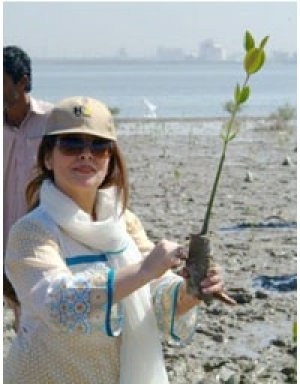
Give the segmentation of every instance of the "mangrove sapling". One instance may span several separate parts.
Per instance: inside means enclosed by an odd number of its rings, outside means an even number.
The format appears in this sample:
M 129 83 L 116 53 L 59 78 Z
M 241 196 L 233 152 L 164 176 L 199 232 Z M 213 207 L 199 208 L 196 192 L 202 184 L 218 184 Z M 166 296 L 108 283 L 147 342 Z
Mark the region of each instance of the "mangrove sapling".
M 223 166 L 228 145 L 236 136 L 239 130 L 239 126 L 236 122 L 236 118 L 242 104 L 246 103 L 250 95 L 250 88 L 248 84 L 251 76 L 260 70 L 264 64 L 265 60 L 265 53 L 264 48 L 269 38 L 267 35 L 256 48 L 254 39 L 249 31 L 246 31 L 244 38 L 244 47 L 246 52 L 244 57 L 243 66 L 245 73 L 245 78 L 241 87 L 238 83 L 234 91 L 233 106 L 230 111 L 230 116 L 228 121 L 223 126 L 221 132 L 221 137 L 223 141 L 222 151 L 206 211 L 202 228 L 200 232 L 195 234 L 190 234 L 189 247 L 189 255 L 183 272 L 188 278 L 188 292 L 203 300 L 208 305 L 212 300 L 212 295 L 206 295 L 201 292 L 200 282 L 206 277 L 211 261 L 212 251 L 209 230 L 209 226 L 213 205 Z M 229 304 L 235 304 L 235 301 L 228 296 L 225 292 L 213 296 Z

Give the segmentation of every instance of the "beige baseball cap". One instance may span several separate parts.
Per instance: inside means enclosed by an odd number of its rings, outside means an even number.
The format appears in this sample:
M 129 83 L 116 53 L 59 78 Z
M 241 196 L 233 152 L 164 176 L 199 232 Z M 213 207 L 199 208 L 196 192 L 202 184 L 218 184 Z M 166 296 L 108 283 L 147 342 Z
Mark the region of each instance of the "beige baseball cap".
M 116 141 L 116 135 L 114 123 L 112 115 L 108 108 L 101 102 L 92 98 L 79 96 L 64 99 L 56 104 L 50 113 L 46 123 L 45 135 L 53 135 L 77 133 L 83 133 L 100 137 Z

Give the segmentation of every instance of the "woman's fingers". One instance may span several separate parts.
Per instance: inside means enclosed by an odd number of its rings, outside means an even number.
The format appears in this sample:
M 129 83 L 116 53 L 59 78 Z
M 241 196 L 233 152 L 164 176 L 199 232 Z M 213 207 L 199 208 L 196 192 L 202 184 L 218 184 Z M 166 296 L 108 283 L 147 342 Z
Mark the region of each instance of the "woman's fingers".
M 188 257 L 187 253 L 184 249 L 183 247 L 179 246 L 176 251 L 176 257 L 177 257 L 182 260 L 186 260 Z
M 214 263 L 215 264 L 211 264 L 207 272 L 207 276 L 211 276 L 216 274 L 221 275 L 222 270 L 220 266 L 219 265 Z
M 207 285 L 201 284 L 201 289 L 202 293 L 207 294 L 211 294 L 215 293 L 220 292 L 223 290 L 223 283 L 220 281 L 219 281 L 215 283 L 213 282 L 207 283 Z
M 172 257 L 173 264 L 173 268 L 177 268 L 183 265 L 183 261 L 185 261 L 186 260 L 188 256 L 186 252 L 182 246 L 178 246 L 173 252 Z
M 200 284 L 201 286 L 201 292 L 204 294 L 212 294 L 214 298 L 223 302 L 228 305 L 232 305 L 232 306 L 237 304 L 235 300 L 229 296 L 224 292 L 224 283 L 221 272 L 221 267 L 217 264 L 211 264 L 208 271 L 207 276 Z M 187 268 L 183 267 L 180 271 L 178 271 L 179 275 L 186 279 L 190 279 L 190 274 Z
M 208 271 L 207 276 L 201 283 L 201 287 L 203 288 L 207 288 L 213 286 L 223 286 L 223 281 L 222 276 L 220 272 L 220 267 L 216 266 L 212 266 Z
M 190 277 L 190 273 L 186 267 L 184 267 L 177 272 L 177 273 L 185 279 L 189 279 Z
M 236 305 L 237 303 L 234 299 L 229 296 L 224 292 L 223 291 L 221 292 L 217 292 L 213 294 L 214 298 L 215 298 L 229 305 Z

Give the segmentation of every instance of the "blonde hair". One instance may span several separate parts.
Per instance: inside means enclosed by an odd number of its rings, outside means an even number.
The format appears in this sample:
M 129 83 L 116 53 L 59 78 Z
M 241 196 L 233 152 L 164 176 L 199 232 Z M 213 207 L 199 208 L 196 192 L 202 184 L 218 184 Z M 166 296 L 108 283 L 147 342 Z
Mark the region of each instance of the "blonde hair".
M 38 206 L 40 202 L 40 189 L 44 180 L 50 179 L 54 184 L 54 178 L 53 171 L 47 169 L 45 163 L 46 158 L 51 154 L 55 146 L 57 137 L 58 136 L 44 136 L 39 146 L 37 156 L 37 160 L 35 168 L 35 176 L 27 183 L 26 192 L 27 209 L 30 211 Z M 129 188 L 127 172 L 124 158 L 120 150 L 115 142 L 113 142 L 110 157 L 107 174 L 101 185 L 100 184 L 99 189 L 103 189 L 112 186 L 117 186 L 118 196 L 121 196 L 123 209 L 122 213 L 125 211 L 128 205 L 129 193 Z

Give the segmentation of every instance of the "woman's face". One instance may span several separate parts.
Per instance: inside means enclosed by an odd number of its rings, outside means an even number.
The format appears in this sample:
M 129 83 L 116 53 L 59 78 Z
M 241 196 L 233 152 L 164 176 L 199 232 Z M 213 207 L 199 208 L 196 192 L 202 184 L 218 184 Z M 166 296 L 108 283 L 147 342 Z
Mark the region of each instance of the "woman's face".
M 91 194 L 95 195 L 98 188 L 101 185 L 107 174 L 111 150 L 111 142 L 94 136 L 83 134 L 71 134 L 67 135 L 58 136 L 56 143 L 52 152 L 48 157 L 45 162 L 46 167 L 53 172 L 55 185 L 65 194 L 72 198 L 81 194 L 87 197 Z

